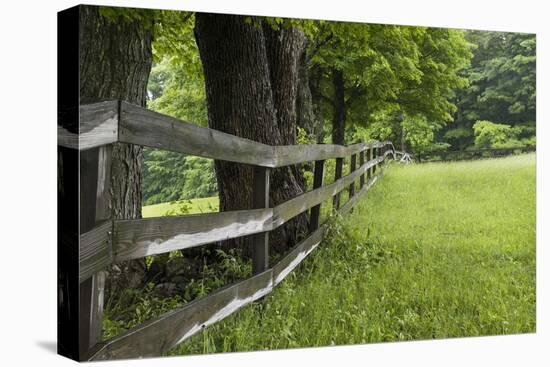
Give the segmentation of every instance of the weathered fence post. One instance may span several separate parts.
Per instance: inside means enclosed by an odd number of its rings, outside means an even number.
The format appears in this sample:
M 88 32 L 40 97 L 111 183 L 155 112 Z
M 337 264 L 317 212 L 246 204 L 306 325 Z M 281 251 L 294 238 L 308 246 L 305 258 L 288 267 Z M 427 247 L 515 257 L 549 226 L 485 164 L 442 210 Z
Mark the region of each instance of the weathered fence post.
M 365 161 L 365 152 L 363 149 L 359 154 L 359 167 L 361 167 L 364 165 Z M 365 182 L 365 173 L 363 173 L 360 177 L 360 188 L 361 190 L 364 186 Z
M 321 187 L 323 183 L 324 167 L 324 160 L 315 161 L 314 170 L 313 190 Z M 315 231 L 319 226 L 320 215 L 320 211 L 321 203 L 311 208 L 310 213 L 310 219 L 309 228 L 310 232 Z
M 109 201 L 111 155 L 111 146 L 107 145 L 102 147 L 81 151 L 80 155 L 80 235 L 89 231 L 99 222 L 111 217 Z M 105 274 L 102 270 L 80 283 L 79 312 L 79 359 L 83 360 L 88 357 L 89 349 L 101 340 Z
M 343 165 L 343 158 L 336 158 L 335 175 L 334 181 L 336 181 L 342 177 Z M 335 210 L 338 210 L 340 206 L 340 192 L 338 192 L 338 193 L 334 195 L 333 202 L 333 206 Z
M 350 164 L 350 174 L 356 170 L 357 154 L 353 154 L 351 155 Z M 349 199 L 351 199 L 355 194 L 355 179 L 349 186 Z
M 367 153 L 367 157 L 366 158 L 368 163 L 373 157 L 372 156 L 372 147 L 369 148 L 367 148 L 366 153 Z M 372 167 L 367 170 L 367 179 L 370 179 L 372 176 Z
M 377 149 L 378 148 L 371 148 L 371 159 L 375 159 L 378 158 Z M 376 173 L 377 167 L 376 165 L 373 165 L 371 175 L 372 177 Z
M 252 201 L 252 205 L 253 209 L 268 208 L 269 204 L 270 176 L 270 169 L 265 167 L 255 166 L 253 174 Z M 268 269 L 269 265 L 269 232 L 263 232 L 252 235 L 252 240 L 253 252 L 252 261 L 253 274 L 258 274 Z

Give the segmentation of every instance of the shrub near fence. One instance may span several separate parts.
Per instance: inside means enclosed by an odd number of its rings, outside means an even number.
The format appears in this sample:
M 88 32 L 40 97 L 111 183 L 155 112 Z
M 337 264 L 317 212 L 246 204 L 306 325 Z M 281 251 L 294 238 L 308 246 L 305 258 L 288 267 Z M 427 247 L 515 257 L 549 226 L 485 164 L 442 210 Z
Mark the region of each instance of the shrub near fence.
M 327 145 L 271 146 L 201 127 L 121 101 L 107 101 L 79 107 L 79 128 L 69 123 L 58 125 L 58 144 L 61 151 L 78 151 L 80 158 L 80 206 L 79 253 L 79 340 L 80 360 L 102 360 L 160 355 L 205 327 L 222 319 L 245 305 L 266 295 L 278 284 L 322 241 L 325 228 L 319 223 L 321 202 L 333 198 L 334 209 L 345 212 L 351 209 L 358 199 L 374 184 L 387 157 L 395 154 L 391 142 L 360 143 L 347 146 Z M 109 212 L 108 201 L 111 143 L 122 142 L 254 166 L 252 209 L 175 217 L 165 217 L 125 220 L 111 220 Z M 249 235 L 253 237 L 253 276 L 223 288 L 154 319 L 148 321 L 106 341 L 100 341 L 103 303 L 104 268 L 113 263 L 199 246 L 214 242 Z M 314 162 L 313 189 L 273 208 L 269 207 L 270 169 L 305 162 Z M 294 217 L 310 210 L 310 234 L 277 263 L 270 267 L 268 233 Z M 323 168 L 326 159 L 336 159 L 335 182 L 323 186 Z M 350 156 L 350 173 L 342 177 L 343 159 Z M 340 192 L 347 189 L 349 193 L 349 201 L 340 207 Z

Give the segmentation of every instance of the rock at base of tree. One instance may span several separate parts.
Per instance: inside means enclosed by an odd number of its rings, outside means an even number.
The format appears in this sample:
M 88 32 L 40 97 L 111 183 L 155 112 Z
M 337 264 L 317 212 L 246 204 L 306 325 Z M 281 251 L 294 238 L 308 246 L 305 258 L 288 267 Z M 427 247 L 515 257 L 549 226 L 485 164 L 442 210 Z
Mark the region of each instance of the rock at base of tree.
M 190 274 L 193 267 L 191 260 L 185 257 L 174 257 L 169 259 L 166 263 L 165 268 L 165 274 L 166 278 L 170 278 L 179 275 L 183 274 L 188 275 Z
M 164 298 L 167 297 L 172 297 L 178 294 L 179 292 L 177 285 L 174 283 L 168 282 L 166 283 L 161 283 L 156 286 L 154 290 L 155 294 L 159 296 Z
M 187 282 L 187 278 L 181 275 L 179 275 L 172 277 L 170 280 L 171 282 L 176 284 L 179 286 L 180 286 Z
M 107 274 L 105 286 L 106 292 L 106 299 L 109 299 L 111 296 L 119 294 L 126 289 L 135 289 L 143 287 L 143 281 L 145 277 L 146 269 L 144 266 L 144 262 L 127 261 L 109 266 L 107 270 Z

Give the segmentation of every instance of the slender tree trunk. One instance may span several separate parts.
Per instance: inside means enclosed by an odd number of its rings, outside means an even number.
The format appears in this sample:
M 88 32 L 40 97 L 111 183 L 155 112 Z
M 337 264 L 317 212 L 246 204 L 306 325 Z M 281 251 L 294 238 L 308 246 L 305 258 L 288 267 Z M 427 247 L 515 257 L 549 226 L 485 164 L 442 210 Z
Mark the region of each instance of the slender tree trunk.
M 316 133 L 317 117 L 314 109 L 312 92 L 310 88 L 310 82 L 307 65 L 307 53 L 305 48 L 299 60 L 298 73 L 298 80 L 296 106 L 297 113 L 296 116 L 296 120 L 297 126 L 305 130 L 308 136 L 312 137 L 316 137 Z
M 401 133 L 401 150 L 402 152 L 406 152 L 407 151 L 406 138 L 406 133 L 404 128 L 402 126 Z
M 283 32 L 275 36 L 281 40 L 270 38 L 266 43 L 265 28 L 258 24 L 247 24 L 242 16 L 196 13 L 195 33 L 204 71 L 208 111 L 209 127 L 242 137 L 272 145 L 291 144 L 295 143 L 296 126 L 295 106 L 296 92 L 296 62 L 290 59 L 299 56 L 299 45 L 294 32 Z M 251 167 L 244 165 L 216 160 L 215 164 L 220 200 L 220 210 L 224 211 L 250 208 L 252 201 L 251 193 L 252 173 Z M 299 180 L 294 176 L 295 170 L 291 169 L 274 170 L 272 176 L 271 205 L 275 205 L 287 199 L 303 192 Z M 295 223 L 278 232 L 277 238 L 273 241 L 276 248 L 283 249 L 292 243 L 299 229 Z M 272 80 L 280 90 L 274 93 Z M 242 240 L 230 241 L 239 244 L 243 244 Z M 269 41 L 270 45 L 269 53 L 265 46 Z
M 344 79 L 343 70 L 333 69 L 332 74 L 332 79 L 334 91 L 332 131 L 332 138 L 333 144 L 338 144 L 345 145 L 345 122 L 346 118 L 345 99 Z
M 308 76 L 309 82 L 309 89 L 311 93 L 312 105 L 313 111 L 315 118 L 315 125 L 314 130 L 316 138 L 317 143 L 324 143 L 324 125 L 323 106 L 321 94 L 321 89 L 320 85 L 322 76 L 322 71 L 318 66 L 317 68 L 313 68 Z
M 403 152 L 407 152 L 406 135 L 406 131 L 403 125 L 403 122 L 405 117 L 403 113 L 401 113 L 399 119 L 400 119 L 401 131 L 401 151 Z
M 138 22 L 120 21 L 112 22 L 100 15 L 98 7 L 83 6 L 80 15 L 80 103 L 83 104 L 112 99 L 122 99 L 141 106 L 146 105 L 146 89 L 152 62 L 151 33 Z M 113 145 L 112 156 L 110 206 L 113 218 L 133 219 L 141 217 L 141 173 L 142 147 L 119 143 Z M 145 258 L 113 266 L 110 270 L 109 294 L 123 288 L 140 286 L 146 270 Z

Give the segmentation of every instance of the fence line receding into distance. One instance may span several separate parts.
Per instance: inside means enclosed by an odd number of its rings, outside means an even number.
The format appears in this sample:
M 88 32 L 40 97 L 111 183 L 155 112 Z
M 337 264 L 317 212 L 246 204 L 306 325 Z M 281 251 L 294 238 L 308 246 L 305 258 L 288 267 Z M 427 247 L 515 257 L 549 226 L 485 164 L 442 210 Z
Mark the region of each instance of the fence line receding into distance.
M 361 196 L 375 183 L 388 156 L 395 156 L 392 142 L 359 143 L 348 146 L 325 144 L 288 146 L 270 146 L 214 130 L 198 126 L 121 101 L 108 101 L 93 104 L 80 106 L 78 123 L 58 127 L 58 145 L 65 149 L 76 149 L 80 151 L 80 231 L 79 242 L 80 324 L 79 339 L 81 359 L 98 360 L 158 356 L 207 326 L 220 320 L 247 304 L 266 295 L 290 273 L 323 239 L 325 227 L 319 223 L 321 203 L 332 198 L 334 207 L 341 212 L 349 211 Z M 111 153 L 111 143 L 121 142 L 168 150 L 186 154 L 250 165 L 254 168 L 252 209 L 183 216 L 120 220 L 111 218 L 108 209 Z M 225 287 L 156 318 L 152 319 L 106 341 L 101 341 L 101 324 L 103 305 L 104 270 L 106 266 L 123 261 L 199 246 L 214 242 L 252 234 L 253 252 L 253 275 L 249 278 Z M 314 161 L 313 189 L 272 208 L 269 208 L 270 170 L 274 168 Z M 310 234 L 276 264 L 270 266 L 268 233 L 298 215 L 309 210 Z M 323 185 L 323 170 L 326 159 L 336 159 L 335 180 L 330 185 Z M 350 173 L 342 177 L 343 160 L 350 156 Z M 340 206 L 340 193 L 347 188 L 350 200 Z

